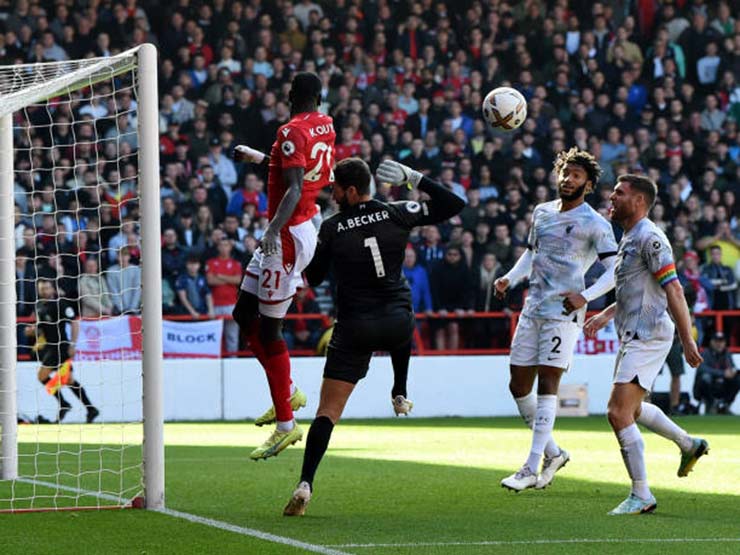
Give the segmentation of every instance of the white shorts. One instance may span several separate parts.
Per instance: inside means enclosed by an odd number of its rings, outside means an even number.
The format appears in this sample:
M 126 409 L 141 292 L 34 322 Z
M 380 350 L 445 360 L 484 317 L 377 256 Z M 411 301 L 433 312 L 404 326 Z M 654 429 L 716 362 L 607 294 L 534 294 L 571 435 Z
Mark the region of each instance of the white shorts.
M 579 335 L 580 329 L 575 322 L 549 319 L 535 319 L 522 315 L 519 319 L 511 346 L 510 364 L 520 366 L 549 366 L 563 369 L 567 371 L 572 361 L 573 352 Z
M 256 295 L 259 300 L 259 313 L 268 317 L 282 319 L 286 314 L 297 289 L 303 286 L 302 272 L 307 267 L 314 255 L 317 243 L 316 226 L 310 220 L 294 226 L 283 228 L 278 243 L 278 254 L 265 257 L 259 246 L 247 266 L 240 290 Z
M 633 339 L 620 345 L 615 364 L 614 383 L 631 383 L 636 377 L 640 386 L 647 391 L 651 390 L 657 376 L 661 370 L 672 345 L 672 339 L 653 339 L 644 341 L 639 339 Z

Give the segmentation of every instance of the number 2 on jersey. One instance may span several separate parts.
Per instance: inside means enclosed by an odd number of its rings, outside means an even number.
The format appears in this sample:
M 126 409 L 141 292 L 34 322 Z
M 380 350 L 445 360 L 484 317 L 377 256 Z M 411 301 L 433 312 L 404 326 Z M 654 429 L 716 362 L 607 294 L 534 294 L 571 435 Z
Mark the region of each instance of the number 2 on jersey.
M 369 237 L 364 240 L 364 246 L 369 248 L 373 259 L 374 264 L 377 277 L 380 278 L 384 277 L 386 275 L 381 254 L 376 237 L 372 236 L 374 237 Z

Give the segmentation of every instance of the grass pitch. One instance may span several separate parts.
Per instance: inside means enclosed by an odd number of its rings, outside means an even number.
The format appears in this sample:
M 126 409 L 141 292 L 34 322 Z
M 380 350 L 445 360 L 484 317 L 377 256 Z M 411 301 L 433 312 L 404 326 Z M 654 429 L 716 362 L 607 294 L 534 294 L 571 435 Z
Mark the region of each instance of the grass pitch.
M 740 553 L 740 417 L 693 417 L 678 420 L 691 433 L 707 438 L 711 449 L 686 479 L 675 477 L 680 455 L 675 445 L 644 430 L 649 480 L 659 505 L 656 514 L 632 517 L 609 517 L 605 514 L 630 492 L 617 443 L 603 416 L 580 419 L 557 419 L 555 441 L 570 451 L 572 459 L 547 490 L 513 493 L 500 488 L 498 481 L 518 468 L 526 457 L 531 437 L 519 419 L 405 419 L 343 422 L 335 429 L 329 450 L 316 476 L 314 496 L 304 517 L 287 519 L 280 515 L 299 477 L 303 449 L 293 446 L 276 458 L 260 462 L 248 461 L 247 453 L 270 433 L 246 423 L 166 424 L 166 462 L 167 504 L 170 509 L 310 544 L 309 549 L 364 555 L 392 554 L 425 555 L 604 553 L 677 554 L 711 550 L 713 555 Z M 311 551 L 146 511 L 131 510 L 0 515 L 0 551 L 4 554 L 210 554 L 297 554 Z M 71 452 L 106 441 L 99 428 L 67 426 L 54 437 Z M 41 462 L 40 472 L 48 464 L 85 468 L 97 464 L 97 449 L 84 450 L 82 455 Z M 136 448 L 113 454 L 136 461 Z M 21 441 L 30 439 L 33 427 L 22 427 Z M 0 482 L 0 498 L 7 497 L 7 486 Z M 138 432 L 135 426 L 125 432 L 133 439 Z M 22 453 L 37 446 L 21 443 Z M 42 444 L 50 452 L 56 443 Z

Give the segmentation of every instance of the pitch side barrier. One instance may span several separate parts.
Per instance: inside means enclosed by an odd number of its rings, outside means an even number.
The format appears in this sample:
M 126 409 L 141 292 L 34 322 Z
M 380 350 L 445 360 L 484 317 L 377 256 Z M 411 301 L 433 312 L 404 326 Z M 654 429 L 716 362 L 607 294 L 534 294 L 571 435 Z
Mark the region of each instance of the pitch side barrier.
M 449 320 L 460 320 L 462 343 L 466 343 L 471 331 L 465 327 L 472 327 L 476 321 L 496 319 L 505 321 L 505 325 L 498 327 L 499 332 L 507 335 L 498 339 L 509 345 L 517 324 L 520 312 L 464 312 L 443 314 L 435 313 L 416 313 L 417 326 L 414 332 L 413 354 L 419 356 L 470 355 L 509 355 L 510 349 L 506 347 L 469 348 L 437 350 L 432 347 L 430 334 L 428 328 L 431 323 Z M 710 310 L 695 314 L 696 318 L 706 322 L 713 321 L 713 329 L 724 332 L 728 337 L 728 350 L 733 353 L 740 353 L 740 310 Z M 332 318 L 326 314 L 316 313 L 287 314 L 286 320 L 321 320 L 322 328 L 327 329 L 332 325 Z M 587 355 L 613 351 L 616 346 L 616 338 L 597 339 L 596 345 L 588 345 L 591 350 Z M 205 316 L 195 318 L 189 315 L 164 315 L 163 320 L 182 322 L 209 321 L 214 319 Z M 222 348 L 221 357 L 253 357 L 252 352 L 248 350 L 229 352 Z M 301 356 L 315 356 L 317 351 L 309 349 L 292 349 L 290 355 Z M 35 322 L 34 316 L 17 318 L 18 324 L 23 325 Z M 20 352 L 18 360 L 30 360 L 32 356 Z M 232 320 L 230 314 L 216 317 L 221 320 Z M 588 312 L 588 317 L 598 312 Z

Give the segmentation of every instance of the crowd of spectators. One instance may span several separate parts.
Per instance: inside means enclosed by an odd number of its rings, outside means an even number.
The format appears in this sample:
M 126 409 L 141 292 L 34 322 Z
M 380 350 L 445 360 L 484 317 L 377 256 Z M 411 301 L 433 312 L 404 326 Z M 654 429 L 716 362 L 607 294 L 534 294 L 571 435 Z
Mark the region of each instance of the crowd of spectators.
M 697 292 L 695 310 L 736 308 L 740 253 L 737 198 L 740 181 L 740 23 L 729 2 L 692 0 L 603 1 L 567 0 L 480 1 L 300 0 L 181 0 L 161 4 L 152 0 L 0 1 L 0 64 L 11 64 L 110 55 L 149 41 L 159 47 L 160 139 L 165 312 L 212 315 L 227 312 L 236 292 L 236 272 L 222 269 L 224 259 L 247 262 L 266 227 L 265 168 L 233 162 L 231 149 L 240 142 L 267 152 L 279 126 L 289 119 L 287 93 L 294 70 L 316 71 L 324 84 L 322 109 L 333 116 L 337 133 L 336 157 L 360 156 L 374 168 L 389 156 L 440 181 L 469 199 L 463 213 L 443 225 L 425 227 L 412 235 L 404 266 L 417 311 L 460 316 L 472 311 L 514 311 L 520 308 L 527 284 L 515 289 L 503 304 L 490 294 L 490 282 L 509 268 L 525 247 L 533 205 L 556 197 L 552 163 L 558 152 L 574 144 L 593 153 L 605 172 L 589 201 L 605 215 L 615 176 L 628 172 L 649 174 L 659 185 L 659 200 L 651 215 L 672 241 L 683 283 Z M 89 314 L 116 314 L 133 308 L 115 287 L 87 278 L 101 269 L 125 273 L 132 284 L 138 259 L 138 206 L 127 185 L 136 174 L 135 98 L 130 90 L 103 91 L 100 101 L 64 104 L 32 114 L 36 123 L 52 123 L 51 136 L 17 131 L 16 144 L 65 145 L 50 172 L 33 172 L 53 150 L 16 150 L 17 276 L 45 272 L 73 291 L 95 291 L 101 302 L 84 305 Z M 430 326 L 429 337 L 437 348 L 506 346 L 508 325 L 503 321 L 447 319 Z M 502 85 L 516 86 L 528 100 L 528 118 L 518 132 L 504 134 L 487 127 L 480 114 L 481 100 L 490 89 Z M 291 331 L 296 342 L 316 335 L 309 325 Z M 77 253 L 84 266 L 60 263 L 60 253 Z M 73 141 L 94 137 L 108 140 L 71 149 Z M 376 196 L 387 200 L 399 193 L 378 185 Z M 40 252 L 45 253 L 44 264 L 22 263 Z M 26 284 L 22 298 L 32 298 L 34 289 Z M 81 186 L 96 194 L 78 195 Z M 330 211 L 327 194 L 320 201 Z M 196 278 L 205 270 L 206 284 Z

